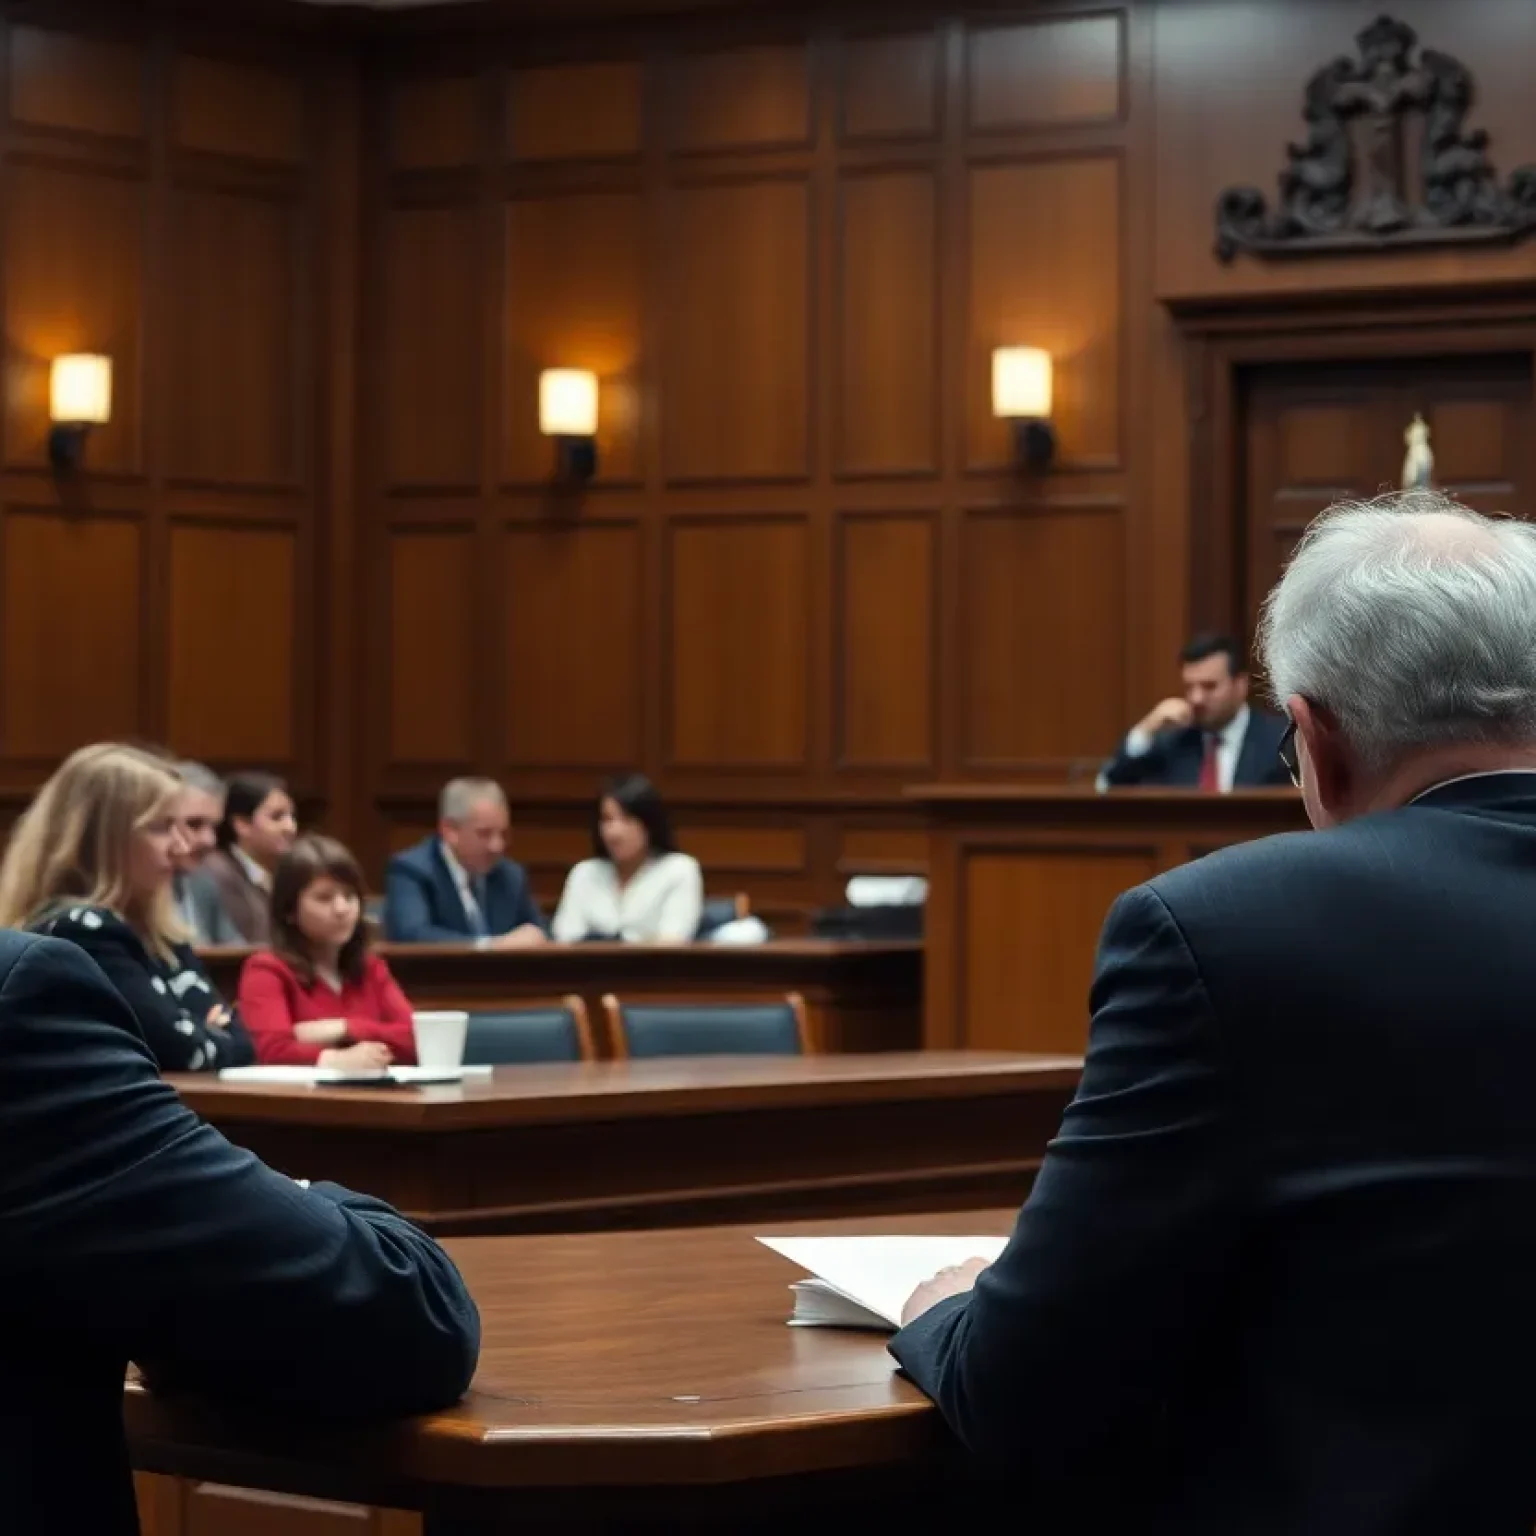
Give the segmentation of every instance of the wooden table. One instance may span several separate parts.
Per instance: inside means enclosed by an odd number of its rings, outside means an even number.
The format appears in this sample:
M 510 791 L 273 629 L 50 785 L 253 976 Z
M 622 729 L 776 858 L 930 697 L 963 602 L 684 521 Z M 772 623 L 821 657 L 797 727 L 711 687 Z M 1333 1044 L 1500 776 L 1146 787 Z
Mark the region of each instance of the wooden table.
M 800 1272 L 752 1240 L 759 1228 L 457 1241 L 449 1245 L 482 1310 L 483 1351 L 473 1390 L 458 1408 L 392 1430 L 344 1434 L 252 1420 L 202 1404 L 160 1400 L 130 1385 L 125 1412 L 133 1462 L 142 1471 L 425 1513 L 428 1536 L 499 1532 L 713 1529 L 736 1534 L 803 1527 L 810 1515 L 902 1530 L 931 1497 L 930 1529 L 960 1529 L 964 1493 L 949 1485 L 949 1441 L 928 1401 L 896 1374 L 882 1334 L 788 1328 L 789 1284 Z M 805 1230 L 1006 1233 L 1016 1214 L 1012 1209 L 815 1225 Z M 192 1530 L 199 1501 L 237 1502 L 227 1486 L 204 1490 L 144 1479 L 140 1497 L 157 1512 L 149 1536 Z M 286 1506 L 244 1503 L 241 1532 L 292 1531 Z M 339 1510 L 331 1527 L 311 1505 L 306 1530 L 358 1532 L 369 1515 Z M 413 1530 L 397 1515 L 386 1525 L 374 1510 L 372 1530 Z
M 379 945 L 399 983 L 417 1007 L 492 1010 L 576 993 L 585 999 L 596 1035 L 602 1038 L 600 998 L 610 992 L 632 1001 L 759 1001 L 797 991 L 804 995 L 813 1042 L 823 1051 L 911 1050 L 921 1046 L 923 945 L 919 942 L 846 943 L 814 940 L 783 940 L 755 946 L 591 944 L 557 945 L 507 952 L 478 950 L 469 945 Z M 224 996 L 233 998 L 247 949 L 210 949 L 201 953 Z
M 991 785 L 932 785 L 908 790 L 930 814 L 930 883 L 926 922 L 927 960 L 924 1037 L 928 1046 L 1082 1053 L 1086 1043 L 1088 990 L 1102 921 L 1116 896 L 1164 871 L 1228 845 L 1308 826 L 1299 794 L 1291 789 L 1205 794 L 1191 791 L 1054 789 Z
M 1022 1199 L 1080 1075 L 1080 1059 L 1002 1053 L 916 1052 L 860 1056 L 679 1058 L 500 1068 L 492 1078 L 451 1087 L 382 1090 L 294 1088 L 223 1083 L 200 1074 L 169 1077 L 189 1105 L 234 1140 L 293 1177 L 328 1178 L 387 1199 L 436 1234 L 554 1232 L 969 1207 Z

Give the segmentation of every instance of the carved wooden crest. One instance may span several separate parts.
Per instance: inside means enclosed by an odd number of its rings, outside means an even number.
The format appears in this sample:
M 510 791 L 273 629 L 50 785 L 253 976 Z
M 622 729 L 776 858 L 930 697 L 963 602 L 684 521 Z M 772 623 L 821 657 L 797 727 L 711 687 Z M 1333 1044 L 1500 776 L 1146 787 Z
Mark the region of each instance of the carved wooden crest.
M 1355 37 L 1359 58 L 1338 57 L 1314 73 L 1305 88 L 1306 139 L 1287 146 L 1287 163 L 1278 176 L 1278 201 L 1272 209 L 1257 187 L 1232 187 L 1217 199 L 1217 256 L 1226 262 L 1242 249 L 1269 256 L 1517 239 L 1536 230 L 1536 165 L 1521 166 L 1502 184 L 1487 155 L 1487 132 L 1464 127 L 1474 90 L 1469 71 L 1452 56 L 1425 48 L 1415 60 L 1416 33 L 1404 23 L 1382 15 Z

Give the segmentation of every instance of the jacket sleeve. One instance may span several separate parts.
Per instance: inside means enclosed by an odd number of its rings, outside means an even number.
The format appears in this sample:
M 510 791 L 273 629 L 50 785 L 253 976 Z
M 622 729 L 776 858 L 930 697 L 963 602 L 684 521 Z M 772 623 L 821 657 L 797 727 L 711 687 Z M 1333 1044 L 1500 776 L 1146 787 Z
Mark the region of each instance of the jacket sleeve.
M 520 865 L 516 865 L 513 870 L 516 886 L 516 902 L 512 930 L 528 924 L 548 932 L 548 926 L 539 905 L 534 897 L 526 869 Z
M 655 938 L 663 941 L 686 942 L 697 937 L 703 902 L 702 874 L 698 862 L 690 857 L 680 856 L 676 861 L 671 885 L 663 898 L 658 915 Z
M 414 1064 L 416 1057 L 414 1023 L 411 1005 L 393 977 L 386 962 L 379 955 L 369 955 L 368 960 L 368 986 L 374 1005 L 368 1018 L 347 1017 L 349 1038 L 353 1040 L 378 1040 L 389 1046 L 396 1061 L 405 1064 Z
M 71 945 L 28 939 L 0 976 L 0 1176 L 5 1217 L 0 1276 L 23 1283 L 64 1333 L 139 1362 L 152 1382 L 269 1410 L 365 1421 L 433 1411 L 456 1401 L 471 1380 L 480 1342 L 477 1311 L 452 1262 L 430 1239 L 384 1203 L 323 1183 L 306 1189 L 233 1146 L 185 1107 L 131 1030 L 125 1006 L 90 959 Z
M 1083 1077 L 1005 1250 L 968 1295 L 941 1303 L 894 1336 L 890 1350 L 971 1450 L 1022 1467 L 1035 1483 L 1068 1478 L 1104 1456 L 1107 1438 L 1124 1447 L 1148 1442 L 1160 1422 L 1163 1403 L 1178 1395 L 1180 1364 L 1190 1357 L 1192 1337 L 1218 1304 L 1240 1241 L 1244 1174 L 1227 1067 L 1199 970 L 1172 916 L 1156 894 L 1144 886 L 1121 897 L 1106 921 L 1093 991 L 1091 1033 Z
M 398 856 L 390 861 L 386 872 L 385 917 L 386 936 L 393 942 L 414 943 L 465 943 L 468 937 L 467 932 L 443 927 L 434 922 L 423 880 L 403 859 Z
M 1115 756 L 1104 765 L 1100 775 L 1102 783 L 1109 787 L 1129 787 L 1157 778 L 1166 769 L 1169 750 L 1174 737 L 1172 732 L 1163 732 L 1154 737 L 1145 752 L 1137 753 L 1130 751 L 1131 734 L 1123 738 Z
M 209 1026 L 181 1005 L 164 980 L 154 974 L 141 941 L 123 921 L 87 910 L 78 918 L 67 919 L 58 925 L 58 935 L 90 955 L 129 1007 L 143 1037 L 162 1072 L 212 1071 L 249 1062 L 244 1034 Z M 94 917 L 100 926 L 89 926 Z
M 260 1063 L 276 1065 L 316 1065 L 323 1047 L 299 1041 L 294 1032 L 296 1020 L 290 993 L 291 978 L 281 961 L 269 953 L 263 952 L 249 957 L 242 969 L 238 992 L 240 1012 Z

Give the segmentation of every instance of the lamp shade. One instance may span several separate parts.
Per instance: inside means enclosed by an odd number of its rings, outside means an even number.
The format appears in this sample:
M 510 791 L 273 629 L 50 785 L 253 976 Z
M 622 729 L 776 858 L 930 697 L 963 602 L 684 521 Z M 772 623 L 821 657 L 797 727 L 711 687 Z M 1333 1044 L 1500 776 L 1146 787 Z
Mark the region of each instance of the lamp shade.
M 539 394 L 540 429 L 546 436 L 589 438 L 596 435 L 598 415 L 598 379 L 591 371 L 571 369 L 550 369 L 541 373 Z
M 1001 418 L 1049 419 L 1052 411 L 1052 357 L 1045 349 L 1027 347 L 996 348 L 992 356 L 992 399 L 994 416 Z
M 64 424 L 103 424 L 109 421 L 111 412 L 112 366 L 110 357 L 90 354 L 71 354 L 55 357 L 51 367 L 50 394 L 50 417 L 53 422 Z

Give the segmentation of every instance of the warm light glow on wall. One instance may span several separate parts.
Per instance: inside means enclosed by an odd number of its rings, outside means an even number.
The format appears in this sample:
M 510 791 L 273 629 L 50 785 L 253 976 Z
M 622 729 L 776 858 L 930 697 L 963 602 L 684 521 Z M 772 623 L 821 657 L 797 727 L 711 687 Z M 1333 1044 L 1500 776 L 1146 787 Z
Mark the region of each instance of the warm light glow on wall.
M 544 435 L 558 437 L 590 438 L 596 435 L 598 415 L 598 379 L 591 371 L 571 369 L 549 369 L 541 373 L 539 393 L 540 427 Z
M 1049 420 L 1052 410 L 1052 359 L 1050 353 L 1042 349 L 1029 347 L 996 348 L 992 356 L 992 398 L 994 415 L 1000 418 Z
M 111 419 L 112 367 L 110 357 L 89 354 L 70 354 L 54 358 L 51 371 L 50 414 L 52 422 L 64 424 L 105 424 Z

